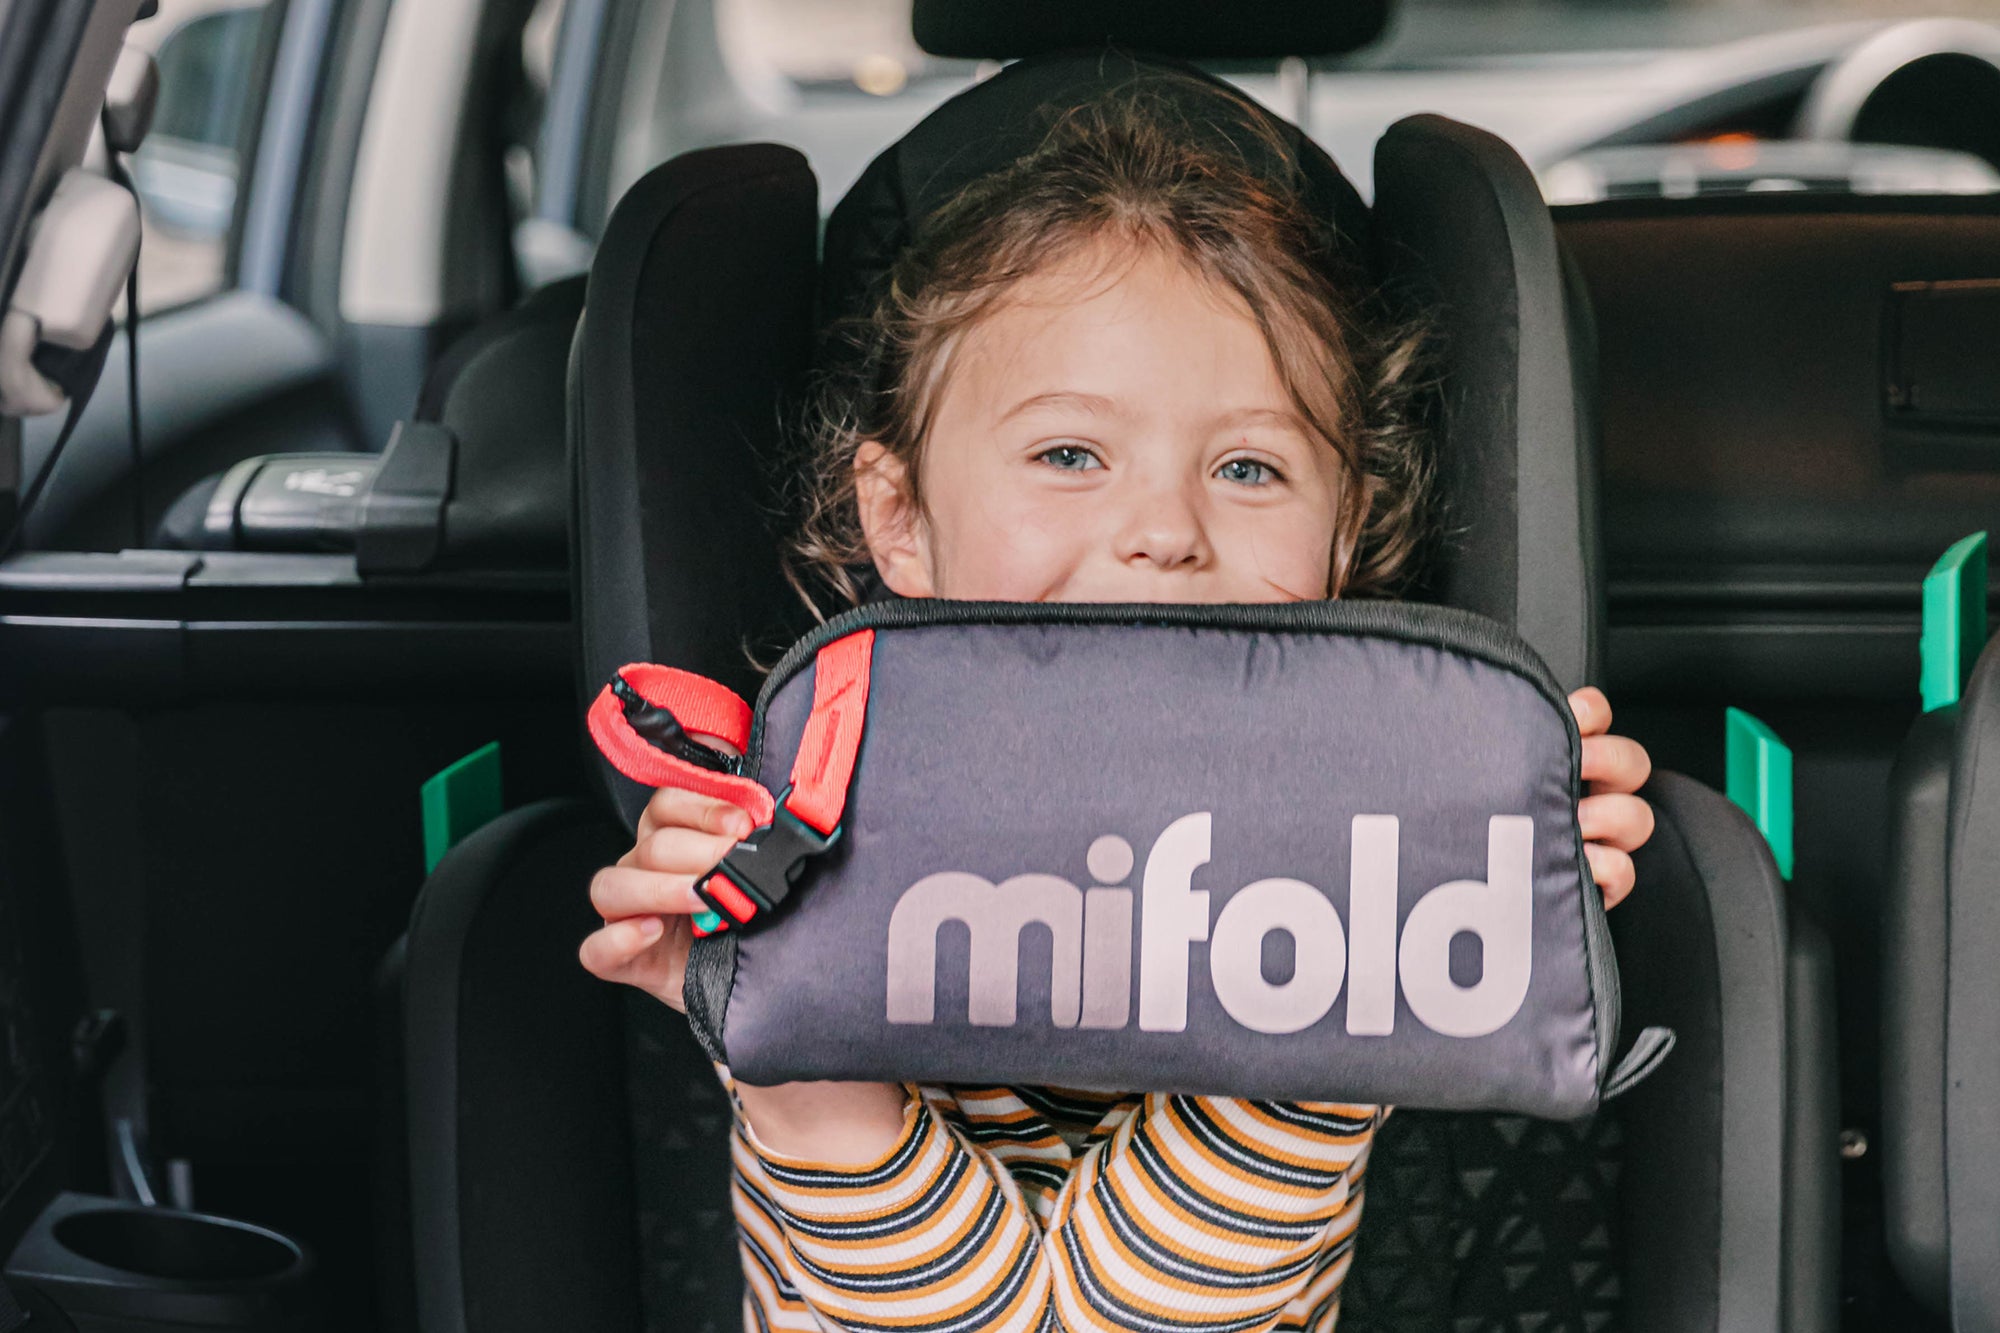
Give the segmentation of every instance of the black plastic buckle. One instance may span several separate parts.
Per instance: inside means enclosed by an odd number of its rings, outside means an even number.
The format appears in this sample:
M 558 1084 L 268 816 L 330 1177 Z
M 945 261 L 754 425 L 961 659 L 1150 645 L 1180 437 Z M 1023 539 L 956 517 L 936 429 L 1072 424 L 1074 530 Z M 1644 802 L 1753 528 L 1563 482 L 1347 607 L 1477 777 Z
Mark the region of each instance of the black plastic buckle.
M 723 752 L 691 739 L 671 711 L 646 699 L 620 675 L 613 676 L 611 688 L 620 702 L 625 718 L 636 734 L 663 753 L 709 771 L 728 774 L 738 774 L 741 761 Z
M 789 784 L 779 797 L 772 823 L 760 828 L 734 846 L 719 864 L 696 882 L 696 894 L 726 920 L 742 925 L 782 905 L 803 873 L 808 859 L 825 853 L 837 843 L 843 830 L 839 827 L 824 835 L 791 812 L 784 803 L 793 790 Z M 717 876 L 727 881 L 727 885 L 714 885 Z

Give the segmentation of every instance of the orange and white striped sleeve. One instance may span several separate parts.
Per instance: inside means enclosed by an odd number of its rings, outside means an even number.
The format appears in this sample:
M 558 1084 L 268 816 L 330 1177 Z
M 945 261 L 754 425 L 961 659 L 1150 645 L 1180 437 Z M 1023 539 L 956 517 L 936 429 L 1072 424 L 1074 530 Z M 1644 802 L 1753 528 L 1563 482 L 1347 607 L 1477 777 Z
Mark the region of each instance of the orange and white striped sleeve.
M 784 1158 L 738 1128 L 737 1206 L 753 1299 L 775 1329 L 780 1309 L 808 1307 L 820 1328 L 968 1333 L 1027 1333 L 1046 1328 L 1228 1333 L 1332 1327 L 1360 1213 L 1359 1194 L 1347 1188 L 1378 1120 L 1374 1107 L 1151 1095 L 1109 1138 L 1086 1152 L 1059 1193 L 1045 1230 L 1008 1170 L 913 1093 L 900 1139 L 883 1158 L 859 1168 L 835 1168 Z
M 1051 1273 L 1043 1254 L 1041 1229 L 1009 1172 L 955 1132 L 938 1112 L 912 1091 L 900 1137 L 883 1158 L 860 1166 L 830 1167 L 787 1157 L 758 1142 L 740 1121 L 736 1135 L 736 1212 L 747 1256 L 746 1277 L 758 1309 L 768 1313 L 803 1303 L 820 1326 L 851 1330 L 923 1329 L 930 1333 L 1033 1333 L 1047 1324 Z
M 1152 1093 L 1100 1153 L 1087 1155 L 1069 1182 L 1050 1224 L 1049 1244 L 1054 1310 L 1063 1328 L 1247 1333 L 1272 1328 L 1331 1330 L 1361 1214 L 1358 1177 L 1380 1116 L 1374 1106 L 1325 1103 L 1278 1103 Z

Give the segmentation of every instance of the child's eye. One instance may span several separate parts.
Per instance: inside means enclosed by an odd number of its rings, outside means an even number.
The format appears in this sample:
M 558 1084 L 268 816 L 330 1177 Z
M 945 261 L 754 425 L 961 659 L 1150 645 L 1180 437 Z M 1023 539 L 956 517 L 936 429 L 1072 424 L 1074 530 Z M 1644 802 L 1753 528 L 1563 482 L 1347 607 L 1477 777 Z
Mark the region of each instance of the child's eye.
M 1216 471 L 1215 475 L 1220 479 L 1248 486 L 1261 486 L 1282 478 L 1276 469 L 1270 465 L 1251 458 L 1237 458 L 1226 461 Z
M 1075 471 L 1095 470 L 1103 466 L 1101 461 L 1089 448 L 1079 445 L 1065 444 L 1052 447 L 1036 455 L 1036 459 L 1060 470 Z

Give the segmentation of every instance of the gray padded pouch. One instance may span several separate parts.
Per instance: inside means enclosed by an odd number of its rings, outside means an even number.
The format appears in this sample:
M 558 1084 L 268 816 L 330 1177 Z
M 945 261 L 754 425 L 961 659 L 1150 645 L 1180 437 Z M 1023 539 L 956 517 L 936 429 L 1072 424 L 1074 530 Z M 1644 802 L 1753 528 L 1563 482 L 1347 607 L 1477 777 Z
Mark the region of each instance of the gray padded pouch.
M 876 630 L 865 732 L 840 838 L 770 921 L 697 941 L 690 969 L 690 1016 L 708 1047 L 749 1083 L 833 1079 L 1067 1086 L 1504 1110 L 1566 1120 L 1596 1109 L 1619 1023 L 1615 961 L 1577 826 L 1579 738 L 1561 689 L 1528 647 L 1497 624 L 1459 611 L 1411 604 L 1323 602 L 1274 607 L 981 604 L 923 600 L 867 606 L 822 626 L 790 652 L 761 691 L 746 772 L 782 790 L 812 705 L 816 649 L 864 627 Z

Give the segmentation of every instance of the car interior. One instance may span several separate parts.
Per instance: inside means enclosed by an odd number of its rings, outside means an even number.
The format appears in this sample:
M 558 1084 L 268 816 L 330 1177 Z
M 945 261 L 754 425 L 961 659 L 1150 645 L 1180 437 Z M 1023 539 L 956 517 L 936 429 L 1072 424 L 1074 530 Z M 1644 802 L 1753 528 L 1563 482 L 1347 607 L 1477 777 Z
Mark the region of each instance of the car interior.
M 2000 713 L 1983 537 L 1999 504 L 2000 21 L 1869 6 L 1382 1 L 995 5 L 931 0 L 0 0 L 0 1161 L 0 1330 L 710 1330 L 743 1324 L 723 1090 L 681 1018 L 578 967 L 590 874 L 626 849 L 644 794 L 589 750 L 583 710 L 620 663 L 667 662 L 755 695 L 762 661 L 810 624 L 778 560 L 786 434 L 836 318 L 857 308 L 929 206 L 1027 143 L 1034 108 L 1086 96 L 1144 63 L 1185 63 L 1244 90 L 1296 135 L 1321 202 L 1371 274 L 1443 333 L 1429 422 L 1450 529 L 1415 596 L 1493 617 L 1528 639 L 1566 687 L 1596 682 L 1653 757 L 1658 830 L 1612 923 L 1630 1034 L 1664 1023 L 1679 1042 L 1648 1080 L 1583 1123 L 1402 1109 L 1381 1131 L 1342 1330 L 2000 1330 L 2000 997 L 1985 959 L 2000 927 L 1989 730 Z

